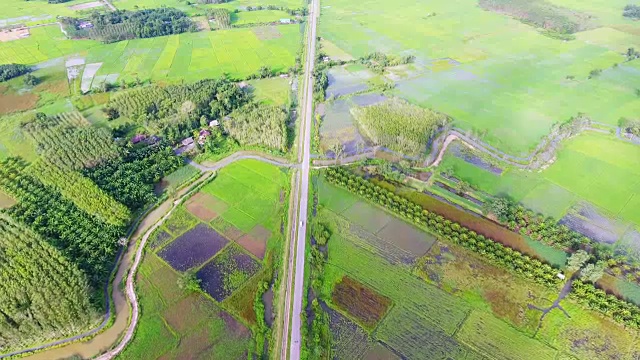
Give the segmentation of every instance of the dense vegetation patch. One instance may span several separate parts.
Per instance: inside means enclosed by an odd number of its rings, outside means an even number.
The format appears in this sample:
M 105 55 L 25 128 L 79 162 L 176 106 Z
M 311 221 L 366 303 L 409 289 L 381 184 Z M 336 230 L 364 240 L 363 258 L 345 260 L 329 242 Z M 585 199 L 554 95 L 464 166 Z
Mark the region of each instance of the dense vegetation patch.
M 421 108 L 399 99 L 392 99 L 382 103 L 365 107 L 354 107 L 351 111 L 363 133 L 375 144 L 384 146 L 394 151 L 409 155 L 419 155 L 425 151 L 427 143 L 439 127 L 444 125 L 448 120 L 447 116 L 428 109 Z
M 91 285 L 96 289 L 101 288 L 114 260 L 118 245 L 118 241 L 124 234 L 124 227 L 108 224 L 93 215 L 81 210 L 71 201 L 65 198 L 61 194 L 24 171 L 26 165 L 23 161 L 13 158 L 9 158 L 0 162 L 0 189 L 18 200 L 18 203 L 7 210 L 8 214 L 18 221 L 27 225 L 61 251 L 67 258 L 75 262 L 78 266 L 87 276 Z
M 332 295 L 332 299 L 335 305 L 340 308 L 345 310 L 358 321 L 368 328 L 374 328 L 386 313 L 391 304 L 391 300 L 376 293 L 376 292 L 348 276 L 344 276 L 340 282 L 335 285 Z
M 557 6 L 542 0 L 480 0 L 479 3 L 482 8 L 499 13 L 508 15 L 530 25 L 562 34 L 570 34 L 587 29 L 590 16 L 586 14 L 582 14 L 577 11 Z
M 640 120 L 636 120 L 626 119 L 624 118 L 619 121 L 619 125 L 622 129 L 625 132 L 636 136 L 640 136 Z
M 280 107 L 275 106 L 256 104 L 251 104 L 240 109 L 231 114 L 230 119 L 224 121 L 223 125 L 226 132 L 242 145 L 256 145 L 268 147 L 276 150 L 285 151 L 287 146 L 287 135 L 286 122 L 289 114 Z
M 64 20 L 72 29 L 71 35 L 100 40 L 107 43 L 136 38 L 146 38 L 176 34 L 192 31 L 196 31 L 197 27 L 185 13 L 176 9 L 164 8 L 148 9 L 133 11 L 122 10 L 110 12 L 94 12 L 89 18 L 89 22 L 93 25 L 87 28 L 82 28 L 86 23 L 74 18 L 68 18 Z
M 0 253 L 2 257 L 0 265 L 0 348 L 3 353 L 7 350 L 39 342 L 59 336 L 67 336 L 87 327 L 93 322 L 95 313 L 88 300 L 88 286 L 86 278 L 73 263 L 69 262 L 63 255 L 45 240 L 26 227 L 16 222 L 5 214 L 0 213 Z
M 0 66 L 0 83 L 8 80 L 22 75 L 27 73 L 31 71 L 31 67 L 26 65 L 18 64 L 4 64 Z
M 627 4 L 629 5 L 626 5 L 623 11 L 623 16 L 626 17 L 634 19 L 640 19 L 640 6 L 632 4 Z
M 134 211 L 140 209 L 154 200 L 154 184 L 160 181 L 163 177 L 184 165 L 184 159 L 174 154 L 172 149 L 166 144 L 156 144 L 156 145 L 131 150 L 122 157 L 103 163 L 96 167 L 84 170 L 84 175 L 94 181 L 99 187 L 118 201 Z
M 159 86 L 151 86 L 137 89 L 116 95 L 107 105 L 104 110 L 107 116 L 111 119 L 126 117 L 160 135 L 165 139 L 171 142 L 176 142 L 192 135 L 192 131 L 197 128 L 208 125 L 209 119 L 216 119 L 225 116 L 248 102 L 251 97 L 234 83 L 226 79 L 209 79 L 183 85 Z

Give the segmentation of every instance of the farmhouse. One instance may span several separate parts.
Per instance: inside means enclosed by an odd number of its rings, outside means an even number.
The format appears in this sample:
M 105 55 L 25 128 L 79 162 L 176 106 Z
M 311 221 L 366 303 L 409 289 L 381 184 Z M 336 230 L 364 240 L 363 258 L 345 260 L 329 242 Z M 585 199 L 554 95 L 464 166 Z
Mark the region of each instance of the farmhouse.
M 217 120 L 211 120 L 213 121 L 209 122 L 209 127 L 215 127 L 219 126 L 219 121 Z
M 173 151 L 178 155 L 179 155 L 190 152 L 191 151 L 195 148 L 195 145 L 193 137 L 189 137 L 181 141 L 180 146 Z
M 80 21 L 78 25 L 78 28 L 81 29 L 90 29 L 94 27 L 92 23 L 88 21 Z
M 211 135 L 211 133 L 209 130 L 203 129 L 202 131 L 201 129 L 199 133 L 198 144 L 203 145 L 204 145 L 205 142 L 207 137 Z
M 282 18 L 284 19 L 280 19 L 280 23 L 283 24 L 291 24 L 293 23 L 292 19 L 286 18 Z

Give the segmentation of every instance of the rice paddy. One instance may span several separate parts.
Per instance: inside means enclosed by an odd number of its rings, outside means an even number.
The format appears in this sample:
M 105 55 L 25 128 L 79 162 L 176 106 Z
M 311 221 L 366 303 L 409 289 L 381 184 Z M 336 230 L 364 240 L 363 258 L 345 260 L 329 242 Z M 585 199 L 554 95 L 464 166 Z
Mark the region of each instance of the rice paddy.
M 318 210 L 315 221 L 329 225 L 332 235 L 328 242 L 327 261 L 324 271 L 324 285 L 319 296 L 328 306 L 325 310 L 330 316 L 330 329 L 334 335 L 331 352 L 339 358 L 350 352 L 354 356 L 374 359 L 373 349 L 380 349 L 379 340 L 394 354 L 410 359 L 479 359 L 486 358 L 509 359 L 530 359 L 532 354 L 541 359 L 573 358 L 580 359 L 601 359 L 630 358 L 629 347 L 637 334 L 578 306 L 570 300 L 564 299 L 561 304 L 572 318 L 567 318 L 560 310 L 553 310 L 541 321 L 539 312 L 531 306 L 547 306 L 557 295 L 557 290 L 545 287 L 488 263 L 482 255 L 442 241 L 432 241 L 421 256 L 408 262 L 396 262 L 389 255 L 389 250 L 374 246 L 372 234 L 398 220 L 362 199 L 319 178 L 317 182 Z M 350 299 L 365 297 L 360 302 L 344 301 L 343 293 L 355 292 Z M 394 241 L 412 239 L 397 230 Z M 361 331 L 370 332 L 370 339 L 356 336 Z M 384 311 L 386 300 L 391 302 L 390 311 Z M 369 219 L 370 223 L 355 225 L 363 219 Z M 559 265 L 567 258 L 556 258 Z M 336 312 L 348 317 L 341 320 Z M 362 227 L 354 233 L 353 226 Z M 541 257 L 553 258 L 555 253 Z M 413 239 L 417 244 L 425 239 Z M 380 321 L 376 314 L 384 314 Z M 548 251 L 534 247 L 535 251 Z

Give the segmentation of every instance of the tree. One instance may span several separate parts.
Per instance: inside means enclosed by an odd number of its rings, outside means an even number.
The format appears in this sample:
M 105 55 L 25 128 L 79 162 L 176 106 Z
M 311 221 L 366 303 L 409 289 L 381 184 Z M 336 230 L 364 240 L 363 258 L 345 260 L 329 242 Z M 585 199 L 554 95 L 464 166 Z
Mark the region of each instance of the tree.
M 20 64 L 16 64 L 12 63 L 13 64 L 8 64 L 0 65 L 0 83 L 27 73 L 32 70 L 30 66 Z
M 335 158 L 335 163 L 337 164 L 342 155 L 344 150 L 344 146 L 340 141 L 336 139 L 334 143 L 331 146 L 331 151 L 334 152 Z
M 582 250 L 578 250 L 568 258 L 567 263 L 567 269 L 570 271 L 576 271 L 578 270 L 589 260 L 590 256 L 586 251 Z
M 24 84 L 30 86 L 34 86 L 38 84 L 40 82 L 39 79 L 31 74 L 26 74 L 23 81 L 24 81 Z
M 190 270 L 185 272 L 178 278 L 177 283 L 178 287 L 187 293 L 201 292 L 201 280 L 196 277 L 196 271 Z
M 591 263 L 586 265 L 581 271 L 580 274 L 581 278 L 587 281 L 594 283 L 596 282 L 603 276 L 606 265 L 603 261 L 599 261 L 595 264 Z
M 484 214 L 494 214 L 499 220 L 504 222 L 509 220 L 509 216 L 512 212 L 513 204 L 508 198 L 500 197 L 496 197 L 484 203 L 483 208 Z

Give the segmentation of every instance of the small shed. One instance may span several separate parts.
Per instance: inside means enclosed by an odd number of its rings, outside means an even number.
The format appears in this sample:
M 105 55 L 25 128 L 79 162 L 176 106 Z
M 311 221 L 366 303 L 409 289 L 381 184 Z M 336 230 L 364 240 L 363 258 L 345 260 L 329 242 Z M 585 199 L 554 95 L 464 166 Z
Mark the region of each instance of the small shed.
M 192 136 L 181 141 L 181 144 L 184 146 L 188 146 L 194 144 L 194 140 Z
M 209 127 L 215 127 L 219 126 L 219 121 L 217 120 L 211 120 L 213 121 L 209 122 Z
M 291 24 L 293 23 L 292 19 L 288 18 L 282 18 L 281 20 L 280 18 L 280 23 L 283 24 Z

